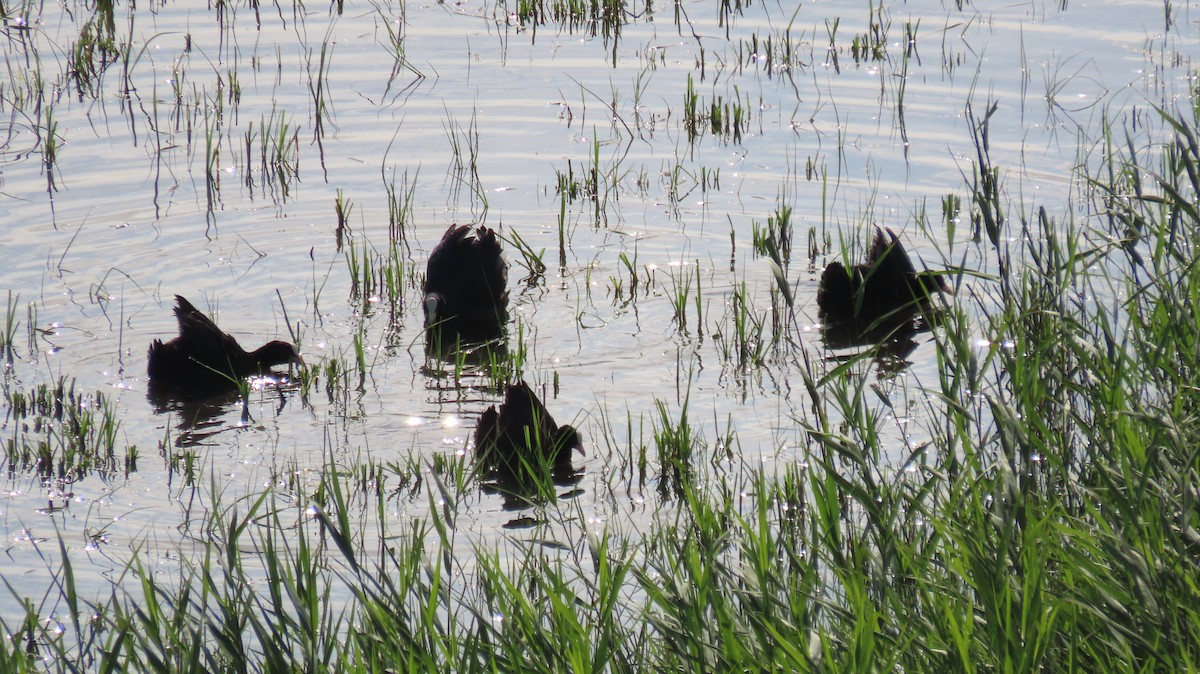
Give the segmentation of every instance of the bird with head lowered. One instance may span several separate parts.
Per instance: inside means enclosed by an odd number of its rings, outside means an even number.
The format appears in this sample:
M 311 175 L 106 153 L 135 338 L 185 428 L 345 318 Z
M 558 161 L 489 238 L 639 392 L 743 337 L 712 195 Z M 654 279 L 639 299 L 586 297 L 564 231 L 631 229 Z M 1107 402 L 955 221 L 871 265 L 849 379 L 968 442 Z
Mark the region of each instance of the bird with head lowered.
M 426 331 L 444 343 L 477 343 L 501 338 L 507 319 L 507 265 L 504 259 L 499 238 L 495 231 L 485 226 L 451 225 L 431 254 L 427 263 L 423 306 Z
M 151 342 L 148 352 L 147 373 L 152 391 L 183 396 L 204 396 L 218 393 L 236 388 L 240 380 L 253 375 L 264 373 L 275 365 L 303 362 L 293 344 L 281 341 L 271 341 L 251 352 L 245 351 L 232 336 L 224 332 L 210 319 L 180 295 L 176 295 L 175 313 L 179 323 L 179 336 L 166 342 L 156 339 Z
M 904 319 L 911 316 L 927 304 L 932 294 L 938 290 L 953 295 L 953 291 L 940 274 L 927 271 L 918 272 L 897 236 L 890 230 L 876 226 L 872 245 L 865 262 L 848 267 L 839 261 L 831 262 L 822 273 L 817 292 L 817 301 L 820 317 L 826 323 L 854 323 L 865 327 L 881 319 Z

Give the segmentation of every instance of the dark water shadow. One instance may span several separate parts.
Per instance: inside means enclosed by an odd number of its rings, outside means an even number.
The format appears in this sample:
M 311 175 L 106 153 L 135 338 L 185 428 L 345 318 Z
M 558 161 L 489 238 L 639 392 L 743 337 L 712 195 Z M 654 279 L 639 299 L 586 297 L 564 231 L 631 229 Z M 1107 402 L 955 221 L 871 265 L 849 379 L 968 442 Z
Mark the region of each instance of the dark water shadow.
M 584 475 L 584 471 L 577 468 L 570 462 L 551 467 L 534 467 L 530 470 L 514 471 L 503 465 L 485 465 L 481 462 L 477 464 L 480 471 L 479 486 L 481 493 L 492 496 L 500 496 L 503 510 L 516 512 L 541 507 L 558 501 L 577 497 L 584 492 L 578 486 Z M 515 521 L 504 525 L 510 528 L 516 526 Z M 561 487 L 570 488 L 560 492 Z M 529 518 L 517 518 L 524 521 Z
M 147 399 L 156 415 L 176 414 L 178 418 L 174 426 L 179 432 L 174 441 L 175 447 L 184 448 L 206 445 L 212 437 L 229 430 L 246 426 L 254 421 L 249 409 L 249 395 L 278 396 L 275 414 L 281 413 L 288 401 L 288 393 L 298 392 L 298 384 L 281 375 L 277 376 L 256 377 L 250 380 L 244 392 L 239 388 L 199 391 L 188 391 L 150 386 L 147 391 Z M 236 409 L 240 415 L 238 424 L 231 426 L 223 420 Z
M 918 346 L 917 336 L 929 332 L 943 321 L 944 314 L 940 310 L 927 310 L 921 311 L 908 311 L 875 320 L 868 324 L 861 321 L 848 321 L 830 322 L 823 326 L 821 338 L 826 347 L 835 351 L 857 350 L 853 353 L 836 353 L 828 356 L 827 361 L 846 362 L 869 350 L 881 376 L 895 376 L 913 364 L 910 357 Z
M 474 375 L 486 373 L 495 366 L 503 363 L 510 357 L 507 340 L 500 338 L 474 342 L 463 342 L 456 340 L 447 342 L 434 338 L 427 339 L 425 346 L 425 362 L 421 369 L 423 374 L 429 377 L 441 379 L 452 378 L 455 373 Z

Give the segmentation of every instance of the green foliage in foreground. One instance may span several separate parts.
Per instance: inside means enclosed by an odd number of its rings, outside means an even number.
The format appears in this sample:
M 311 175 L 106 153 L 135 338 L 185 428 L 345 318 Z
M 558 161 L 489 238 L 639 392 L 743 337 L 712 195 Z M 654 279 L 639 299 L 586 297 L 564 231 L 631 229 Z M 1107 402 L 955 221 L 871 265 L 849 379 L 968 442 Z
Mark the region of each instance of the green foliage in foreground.
M 999 248 L 1006 237 L 990 236 L 1007 269 L 980 318 L 951 312 L 938 332 L 939 381 L 931 386 L 921 430 L 930 441 L 914 449 L 902 467 L 882 458 L 879 400 L 871 390 L 872 375 L 840 368 L 824 380 L 810 379 L 811 417 L 795 420 L 807 430 L 809 461 L 780 475 L 754 477 L 748 497 L 721 483 L 684 483 L 678 509 L 635 538 L 589 527 L 581 513 L 564 512 L 554 524 L 570 545 L 532 543 L 513 559 L 479 549 L 469 562 L 455 557 L 454 489 L 438 484 L 446 504 L 405 532 L 364 532 L 350 523 L 343 480 L 331 466 L 311 505 L 266 495 L 213 513 L 205 524 L 203 554 L 172 579 L 132 565 L 103 602 L 88 602 L 74 593 L 69 562 L 59 572 L 61 630 L 35 616 L 4 626 L 11 637 L 0 651 L 1 670 L 171 671 L 908 671 L 1195 671 L 1200 658 L 1200 393 L 1196 386 L 1200 369 L 1200 144 L 1192 127 L 1171 119 L 1175 138 L 1149 168 L 1142 156 L 1113 157 L 1092 186 L 1103 221 L 1087 233 L 1038 211 L 1020 223 L 988 221 L 1022 242 L 1016 252 Z M 994 346 L 980 350 L 977 335 L 986 334 Z

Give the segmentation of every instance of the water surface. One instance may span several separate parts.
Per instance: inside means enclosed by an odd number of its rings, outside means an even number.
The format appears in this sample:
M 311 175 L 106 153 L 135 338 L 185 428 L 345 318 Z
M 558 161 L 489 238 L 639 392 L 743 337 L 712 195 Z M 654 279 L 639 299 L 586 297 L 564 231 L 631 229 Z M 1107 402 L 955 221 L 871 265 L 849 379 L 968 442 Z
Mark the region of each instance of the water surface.
M 891 227 L 924 264 L 988 273 L 966 211 L 944 218 L 942 197 L 958 194 L 965 208 L 977 149 L 972 124 L 988 118 L 988 148 L 1016 211 L 1030 213 L 1042 205 L 1061 218 L 1092 218 L 1072 168 L 1099 159 L 1104 124 L 1129 125 L 1194 94 L 1197 35 L 1190 7 L 1154 3 L 1027 3 L 983 8 L 926 2 L 849 9 L 841 3 L 753 4 L 723 16 L 713 2 L 673 6 L 633 7 L 613 38 L 594 24 L 523 23 L 504 3 L 376 3 L 337 7 L 116 6 L 112 36 L 129 58 L 92 59 L 90 77 L 70 57 L 93 11 L 51 4 L 8 15 L 0 109 L 9 123 L 0 158 L 0 288 L 11 291 L 14 360 L 5 377 L 6 397 L 64 380 L 95 409 L 102 395 L 117 425 L 114 464 L 76 476 L 36 470 L 9 456 L 1 519 L 9 578 L 37 602 L 60 564 L 60 535 L 83 592 L 96 592 L 135 555 L 169 573 L 203 531 L 194 528 L 207 510 L 274 487 L 303 501 L 323 470 L 385 466 L 386 516 L 403 523 L 439 500 L 428 474 L 436 456 L 463 456 L 479 413 L 500 397 L 481 377 L 458 382 L 431 374 L 422 346 L 419 288 L 427 254 L 450 223 L 483 222 L 543 253 L 547 271 L 531 279 L 511 247 L 512 345 L 524 334 L 524 377 L 544 393 L 556 418 L 580 427 L 588 447 L 584 478 L 561 503 L 589 521 L 633 529 L 675 501 L 632 463 L 662 419 L 687 417 L 701 441 L 695 460 L 702 479 L 726 480 L 803 461 L 809 402 L 801 376 L 806 360 L 826 372 L 848 355 L 823 345 L 813 300 L 821 267 L 847 247 L 858 252 L 874 223 Z M 339 362 L 354 372 L 326 394 L 324 378 L 310 396 L 269 388 L 214 408 L 198 426 L 192 410 L 160 412 L 146 399 L 145 356 L 149 340 L 174 335 L 173 295 L 184 294 L 248 347 L 297 331 L 308 364 Z M 897 461 L 922 440 L 922 385 L 937 375 L 929 336 L 898 363 L 857 362 L 890 405 L 883 427 Z M 519 517 L 499 497 L 471 489 L 456 519 L 462 551 L 556 531 L 501 528 Z M 402 203 L 402 292 L 353 293 L 348 252 L 387 253 L 390 191 Z M 787 275 L 796 302 L 789 312 L 752 234 L 787 207 L 794 239 Z M 988 302 L 988 279 L 965 274 L 955 301 L 970 314 Z M 14 418 L 8 402 L 4 438 L 18 445 L 47 432 Z M 739 339 L 736 319 L 743 305 L 764 331 Z M 335 208 L 339 195 L 352 207 L 340 251 Z M 713 106 L 745 121 L 734 129 L 712 129 Z M 683 321 L 675 321 L 671 300 L 686 287 L 689 299 Z M 21 616 L 16 597 L 5 594 L 0 617 Z M 365 370 L 355 366 L 355 337 L 365 345 Z M 878 41 L 856 59 L 854 37 Z M 701 115 L 688 119 L 689 87 Z

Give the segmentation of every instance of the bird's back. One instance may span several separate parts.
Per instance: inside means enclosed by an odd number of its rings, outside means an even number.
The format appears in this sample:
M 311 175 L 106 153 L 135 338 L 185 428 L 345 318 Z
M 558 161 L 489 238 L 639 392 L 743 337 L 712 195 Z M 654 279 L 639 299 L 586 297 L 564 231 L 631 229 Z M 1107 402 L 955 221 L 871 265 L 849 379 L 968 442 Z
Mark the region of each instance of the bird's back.
M 450 227 L 432 253 L 427 264 L 425 290 L 427 313 L 431 306 L 434 316 L 426 315 L 427 322 L 462 334 L 470 341 L 498 337 L 507 319 L 507 268 L 498 236 L 491 228 L 463 225 Z

